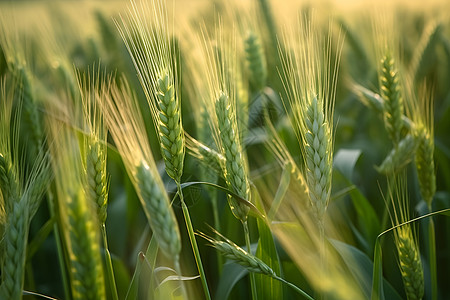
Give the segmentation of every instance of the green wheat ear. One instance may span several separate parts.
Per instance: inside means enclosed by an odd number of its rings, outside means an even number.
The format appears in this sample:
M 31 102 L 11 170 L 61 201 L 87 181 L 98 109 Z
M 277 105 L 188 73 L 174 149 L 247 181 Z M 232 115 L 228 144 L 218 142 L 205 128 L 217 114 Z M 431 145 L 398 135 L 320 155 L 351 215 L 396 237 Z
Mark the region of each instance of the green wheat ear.
M 172 258 L 177 263 L 181 249 L 181 240 L 177 222 L 174 213 L 167 196 L 153 176 L 151 170 L 146 162 L 142 162 L 135 170 L 138 189 L 138 193 L 142 199 L 145 211 L 151 227 L 154 233 L 159 245 L 164 252 L 166 256 Z
M 397 147 L 392 149 L 379 167 L 375 167 L 377 171 L 383 174 L 392 174 L 398 172 L 404 168 L 407 164 L 413 160 L 418 144 L 418 142 L 414 135 L 409 134 L 403 139 L 399 143 Z
M 245 47 L 246 59 L 248 68 L 250 75 L 250 81 L 252 86 L 255 91 L 260 91 L 265 87 L 267 78 L 267 69 L 264 51 L 259 38 L 254 32 L 250 32 L 247 37 L 245 41 Z
M 216 114 L 217 116 L 221 142 L 222 152 L 225 158 L 225 176 L 228 186 L 241 197 L 248 200 L 249 198 L 249 186 L 244 164 L 244 160 L 242 153 L 235 116 L 227 95 L 222 92 L 219 96 L 215 104 Z M 233 213 L 240 221 L 246 221 L 249 210 L 248 206 L 245 205 L 231 197 L 227 197 Z
M 386 130 L 395 146 L 397 146 L 401 138 L 400 134 L 402 129 L 403 123 L 402 119 L 404 111 L 404 107 L 399 75 L 395 65 L 395 61 L 389 52 L 383 57 L 381 62 L 382 66 L 380 78 L 381 88 L 381 94 L 384 101 L 384 117 Z
M 180 182 L 183 171 L 184 158 L 185 154 L 185 146 L 184 133 L 181 120 L 181 115 L 179 102 L 175 94 L 174 84 L 170 82 L 169 75 L 165 74 L 158 79 L 158 93 L 157 93 L 159 112 L 159 117 L 158 128 L 163 158 L 166 166 L 166 173 L 177 182 Z
M 399 264 L 407 297 L 408 300 L 422 299 L 424 295 L 424 277 L 422 264 L 419 253 L 418 246 L 414 238 L 410 225 L 406 225 L 397 229 L 396 242 L 399 258 Z
M 310 197 L 316 214 L 319 220 L 322 220 L 328 203 L 331 190 L 332 169 L 331 142 L 332 142 L 329 125 L 325 118 L 324 113 L 318 103 L 317 97 L 315 96 L 307 108 L 305 121 L 306 131 L 304 144 L 306 167 L 306 179 L 308 184 Z

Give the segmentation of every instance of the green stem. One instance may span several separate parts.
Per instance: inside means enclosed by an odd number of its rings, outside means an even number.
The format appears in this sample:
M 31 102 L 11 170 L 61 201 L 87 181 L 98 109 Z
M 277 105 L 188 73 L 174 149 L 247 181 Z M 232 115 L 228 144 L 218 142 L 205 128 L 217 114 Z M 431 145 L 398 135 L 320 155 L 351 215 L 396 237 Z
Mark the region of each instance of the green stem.
M 250 237 L 249 232 L 248 225 L 247 221 L 242 221 L 247 249 L 248 253 L 252 254 L 251 249 Z M 251 286 L 252 298 L 253 300 L 257 299 L 257 295 L 256 284 L 255 274 L 252 272 L 250 272 L 250 280 Z
M 105 255 L 106 267 L 106 271 L 111 290 L 111 292 L 113 300 L 119 300 L 117 290 L 112 262 L 110 252 L 109 252 L 107 239 L 106 230 L 106 228 L 104 222 L 101 226 L 101 230 L 103 238 L 103 243 Z
M 430 272 L 431 280 L 431 286 L 432 300 L 437 300 L 438 291 L 437 280 L 437 274 L 436 253 L 435 231 L 433 218 L 430 217 L 428 229 L 428 231 L 429 255 Z
M 284 283 L 295 290 L 296 291 L 300 294 L 305 298 L 309 300 L 315 300 L 311 296 L 301 289 L 295 285 L 276 275 L 273 276 L 273 278 L 280 281 Z
M 213 212 L 214 225 L 215 229 L 219 232 L 221 232 L 220 220 L 219 216 L 217 198 L 217 194 L 215 190 L 211 189 L 209 189 L 209 194 L 210 194 Z M 218 271 L 220 275 L 222 272 L 223 260 L 223 256 L 218 252 L 216 252 L 217 255 Z
M 201 280 L 205 295 L 207 300 L 211 300 L 211 298 L 206 279 L 206 275 L 204 271 L 200 255 L 193 228 L 188 209 L 184 201 L 184 199 L 181 186 L 179 182 L 176 182 L 179 196 L 180 198 L 182 209 L 185 220 L 190 241 L 193 249 L 194 255 Z
M 60 218 L 56 218 L 55 216 L 58 215 L 56 209 L 58 208 L 55 206 L 53 193 L 49 190 L 47 194 L 48 203 L 50 215 L 51 218 L 58 220 L 54 223 L 53 227 L 55 242 L 57 248 L 58 262 L 60 266 L 61 277 L 62 279 L 65 297 L 65 299 L 72 299 L 71 295 L 71 291 L 68 278 L 66 271 L 65 266 L 67 266 L 65 258 L 66 257 L 61 239 L 62 237 L 58 226 L 60 226 Z

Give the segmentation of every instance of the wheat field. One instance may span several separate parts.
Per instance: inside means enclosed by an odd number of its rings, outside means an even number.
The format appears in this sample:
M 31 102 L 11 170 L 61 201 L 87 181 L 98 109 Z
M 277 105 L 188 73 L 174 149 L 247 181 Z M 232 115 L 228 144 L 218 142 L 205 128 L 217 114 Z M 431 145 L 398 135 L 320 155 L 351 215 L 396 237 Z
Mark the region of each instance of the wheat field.
M 0 299 L 380 299 L 450 299 L 450 249 L 450 5 L 445 1 L 371 1 L 169 0 L 0 1 Z

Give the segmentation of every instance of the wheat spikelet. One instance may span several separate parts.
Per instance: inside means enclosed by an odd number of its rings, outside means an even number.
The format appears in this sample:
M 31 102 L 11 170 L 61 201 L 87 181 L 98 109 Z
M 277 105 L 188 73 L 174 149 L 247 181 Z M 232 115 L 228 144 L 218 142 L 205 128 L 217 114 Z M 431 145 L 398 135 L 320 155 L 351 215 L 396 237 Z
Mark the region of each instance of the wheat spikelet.
M 191 154 L 197 158 L 201 163 L 205 165 L 205 167 L 209 168 L 216 172 L 217 174 L 221 174 L 222 168 L 225 164 L 225 158 L 219 153 L 215 150 L 207 146 L 190 136 L 186 132 L 186 145 Z
M 401 140 L 396 148 L 392 149 L 390 153 L 386 157 L 380 166 L 376 167 L 377 171 L 384 174 L 389 174 L 400 171 L 402 169 L 410 162 L 411 162 L 414 157 L 415 152 L 418 144 L 417 140 L 414 135 L 409 134 Z
M 170 202 L 165 193 L 154 179 L 146 162 L 142 162 L 136 169 L 136 176 L 139 194 L 145 201 L 149 215 L 148 216 L 150 225 L 153 230 L 160 247 L 164 250 L 167 256 L 173 258 L 174 261 L 178 261 L 181 248 L 180 237 L 175 216 L 172 209 L 170 207 Z
M 418 246 L 417 237 L 414 233 L 411 222 L 394 229 L 394 239 L 398 254 L 399 262 L 399 267 L 401 272 L 406 294 L 408 299 L 421 299 L 424 295 L 424 278 L 423 269 Z M 395 176 L 388 185 L 389 191 L 389 200 L 392 202 L 393 212 L 390 212 L 391 220 L 394 226 L 407 222 L 409 219 L 409 198 L 407 194 L 406 173 L 402 172 Z
M 18 184 L 18 169 L 17 164 L 13 164 L 12 157 L 18 157 L 17 153 L 18 149 L 18 115 L 12 120 L 12 109 L 14 98 L 14 90 L 16 86 L 15 81 L 10 82 L 9 78 L 4 77 L 0 81 L 0 95 L 1 99 L 0 108 L 0 190 L 2 191 L 6 212 L 8 212 L 10 204 L 18 199 L 19 197 L 20 188 Z M 11 137 L 11 124 L 15 128 Z
M 106 299 L 101 255 L 100 254 L 99 235 L 96 229 L 98 226 L 95 221 L 94 215 L 88 210 L 92 207 L 87 200 L 83 190 L 81 188 L 78 193 L 70 195 L 65 199 L 67 208 L 67 220 L 65 224 L 68 228 L 66 233 L 70 259 L 71 269 L 71 276 L 72 294 L 74 299 Z
M 333 117 L 337 72 L 342 45 L 342 41 L 339 36 L 336 60 L 332 61 L 330 54 L 331 48 L 331 31 L 325 42 L 321 41 L 315 31 L 315 20 L 302 22 L 298 21 L 299 34 L 294 27 L 285 33 L 284 39 L 287 46 L 291 49 L 291 53 L 282 58 L 284 74 L 284 83 L 287 93 L 287 99 L 282 99 L 291 119 L 291 122 L 301 146 L 305 168 L 305 175 L 312 207 L 320 227 L 329 201 L 331 189 L 331 177 L 333 150 Z
M 249 200 L 249 186 L 245 158 L 241 143 L 241 137 L 236 116 L 236 83 L 233 74 L 238 74 L 237 60 L 235 40 L 235 33 L 231 31 L 230 36 L 222 36 L 222 25 L 220 22 L 213 34 L 209 35 L 206 28 L 202 28 L 202 34 L 193 36 L 198 42 L 194 53 L 198 58 L 193 61 L 204 60 L 194 78 L 198 79 L 194 82 L 196 91 L 200 91 L 201 99 L 208 114 L 208 122 L 217 147 L 218 151 L 224 159 L 224 163 L 220 163 L 222 168 L 222 173 L 229 188 L 244 199 Z M 229 203 L 233 213 L 239 220 L 246 221 L 249 207 L 228 196 Z
M 128 174 L 132 180 L 149 223 L 161 248 L 167 257 L 177 261 L 181 247 L 181 241 L 177 222 L 175 216 L 156 166 L 147 138 L 144 122 L 141 114 L 138 108 L 136 100 L 124 78 L 121 87 L 115 86 L 111 87 L 111 96 L 106 96 L 101 103 L 102 110 L 104 114 L 106 123 L 121 156 Z
M 2 266 L 2 283 L 0 286 L 0 298 L 5 299 L 21 299 L 24 280 L 24 272 L 26 253 L 26 247 L 28 235 L 29 218 L 27 206 L 28 202 L 26 198 L 21 198 L 20 200 L 13 203 L 7 218 L 7 225 L 2 243 L 5 251 L 4 256 L 4 260 Z
M 239 137 L 237 133 L 237 125 L 233 109 L 226 94 L 221 93 L 218 98 L 215 105 L 218 122 L 218 126 L 220 133 L 222 152 L 225 158 L 225 176 L 227 183 L 237 194 L 245 199 L 249 199 L 249 186 L 244 164 L 241 147 L 239 141 Z M 247 206 L 228 196 L 229 203 L 234 215 L 241 220 L 246 220 L 249 209 Z
M 260 91 L 265 87 L 267 78 L 267 70 L 265 56 L 259 37 L 253 32 L 249 32 L 245 40 L 245 47 L 246 59 L 248 68 L 250 75 L 250 81 L 255 91 Z
M 185 146 L 184 133 L 181 121 L 180 105 L 175 96 L 175 91 L 174 86 L 168 75 L 166 74 L 158 78 L 158 95 L 159 117 L 158 128 L 162 152 L 168 175 L 178 182 L 180 182 L 183 170 L 184 157 L 185 153 Z
M 96 144 L 95 142 L 88 145 L 86 158 L 86 162 L 87 184 L 88 184 L 87 191 L 88 198 L 94 201 L 97 205 L 97 209 L 99 220 L 101 224 L 105 223 L 107 215 L 107 195 L 108 193 L 106 173 L 106 154 L 98 142 Z
M 383 58 L 381 62 L 382 66 L 380 77 L 381 92 L 384 102 L 384 117 L 386 129 L 395 146 L 400 142 L 402 125 L 402 118 L 404 111 L 403 97 L 400 84 L 400 78 L 395 65 L 395 61 L 391 54 L 388 52 Z
M 247 252 L 240 247 L 235 244 L 222 236 L 226 241 L 219 241 L 200 233 L 200 237 L 201 236 L 210 242 L 214 248 L 215 248 L 223 255 L 227 258 L 239 264 L 245 268 L 250 272 L 259 273 L 264 274 L 270 276 L 276 276 L 275 272 L 266 264 L 261 260 L 253 255 Z
M 87 133 L 84 139 L 84 164 L 85 168 L 87 185 L 86 190 L 87 197 L 96 204 L 98 217 L 101 225 L 105 223 L 107 216 L 108 182 L 106 169 L 107 151 L 106 143 L 107 135 L 107 131 L 103 116 L 97 103 L 109 93 L 110 83 L 111 79 L 101 76 L 99 69 L 86 76 L 78 75 L 78 84 L 81 95 L 83 107 L 83 122 L 86 129 Z
M 424 293 L 424 278 L 423 269 L 419 254 L 418 246 L 413 236 L 410 225 L 407 225 L 398 229 L 396 235 L 396 244 L 400 262 L 399 264 L 407 297 L 408 300 L 422 299 Z
M 184 133 L 182 125 L 177 77 L 175 52 L 170 36 L 168 17 L 165 2 L 160 0 L 153 0 L 150 5 L 142 0 L 138 5 L 132 1 L 128 16 L 121 18 L 121 24 L 116 23 L 136 68 L 143 89 L 152 113 L 153 122 L 157 129 L 162 153 L 166 167 L 167 174 L 179 183 L 182 176 L 185 151 L 184 144 Z
M 99 224 L 94 203 L 87 198 L 85 190 L 86 185 L 80 141 L 74 132 L 64 124 L 49 117 L 55 115 L 62 116 L 55 113 L 55 108 L 50 105 L 46 108 L 49 112 L 48 126 L 51 139 L 50 147 L 57 194 L 60 222 L 60 228 L 68 255 L 69 271 L 72 295 L 73 299 L 106 299 L 104 276 L 100 248 Z M 67 102 L 65 116 L 72 116 L 74 108 Z M 65 120 L 69 125 L 71 121 Z
M 427 203 L 430 210 L 436 189 L 436 181 L 434 157 L 434 115 L 433 111 L 434 107 L 433 94 L 432 90 L 425 84 L 420 85 L 414 84 L 412 78 L 406 82 L 408 99 L 406 103 L 407 113 L 409 117 L 413 120 L 415 125 L 412 133 L 414 134 L 417 142 L 417 148 L 415 154 L 415 162 L 421 195 L 423 200 Z

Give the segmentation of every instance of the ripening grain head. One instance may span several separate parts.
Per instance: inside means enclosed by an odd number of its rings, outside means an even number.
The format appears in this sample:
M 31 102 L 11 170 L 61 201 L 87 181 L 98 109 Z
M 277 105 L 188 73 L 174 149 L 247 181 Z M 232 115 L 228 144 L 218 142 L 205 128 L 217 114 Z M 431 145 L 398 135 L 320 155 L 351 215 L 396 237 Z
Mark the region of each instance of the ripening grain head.
M 143 1 L 136 2 L 132 1 L 127 14 L 120 19 L 116 24 L 134 63 L 142 87 L 151 111 L 154 124 L 158 132 L 158 137 L 166 167 L 166 171 L 176 182 L 180 182 L 183 170 L 185 150 L 184 143 L 184 133 L 182 125 L 180 95 L 178 87 L 179 85 L 177 71 L 177 56 L 171 33 L 167 9 L 165 1 L 159 0 L 153 0 L 148 3 Z
M 331 176 L 333 152 L 333 116 L 337 78 L 337 74 L 342 46 L 342 38 L 338 35 L 336 54 L 332 52 L 333 43 L 330 26 L 327 38 L 323 39 L 318 33 L 318 29 L 315 20 L 304 20 L 299 18 L 295 26 L 287 29 L 283 36 L 283 41 L 288 50 L 287 54 L 282 57 L 283 69 L 282 76 L 288 99 L 283 100 L 286 109 L 291 119 L 292 125 L 296 134 L 302 150 L 308 188 L 312 206 L 319 223 L 321 223 L 330 197 L 331 187 Z
M 177 262 L 179 258 L 179 254 L 181 250 L 181 244 L 180 235 L 177 222 L 171 205 L 155 163 L 146 134 L 144 122 L 135 97 L 125 79 L 122 79 L 120 87 L 116 86 L 111 87 L 111 95 L 107 96 L 100 102 L 107 126 L 112 136 L 119 153 L 123 161 L 128 174 L 135 187 L 148 220 L 151 227 L 161 248 L 163 249 L 167 256 Z

